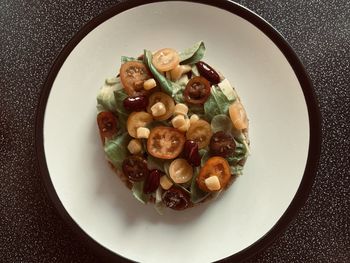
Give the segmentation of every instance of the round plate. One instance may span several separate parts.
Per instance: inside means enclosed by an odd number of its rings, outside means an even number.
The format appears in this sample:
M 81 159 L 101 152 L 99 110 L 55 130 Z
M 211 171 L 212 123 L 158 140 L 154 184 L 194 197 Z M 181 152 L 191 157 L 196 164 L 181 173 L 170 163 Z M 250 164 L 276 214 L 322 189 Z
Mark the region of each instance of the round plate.
M 239 5 L 228 1 L 162 1 L 158 2 L 128 1 L 114 7 L 91 21 L 72 39 L 57 58 L 47 79 L 42 95 L 38 112 L 36 137 L 40 168 L 48 191 L 60 213 L 82 237 L 89 244 L 110 261 L 130 260 L 148 262 L 210 262 L 229 257 L 236 262 L 252 255 L 272 241 L 287 225 L 303 204 L 312 185 L 320 150 L 320 127 L 319 114 L 310 82 L 302 65 L 293 51 L 279 33 L 260 17 Z M 156 50 L 167 46 L 181 50 L 202 39 L 208 48 L 204 60 L 219 69 L 237 89 L 250 118 L 251 153 L 242 176 L 218 199 L 194 208 L 180 212 L 167 210 L 165 216 L 159 216 L 152 207 L 139 204 L 110 168 L 105 159 L 96 124 L 96 95 L 105 78 L 116 74 L 119 69 L 121 55 L 137 56 L 145 49 Z

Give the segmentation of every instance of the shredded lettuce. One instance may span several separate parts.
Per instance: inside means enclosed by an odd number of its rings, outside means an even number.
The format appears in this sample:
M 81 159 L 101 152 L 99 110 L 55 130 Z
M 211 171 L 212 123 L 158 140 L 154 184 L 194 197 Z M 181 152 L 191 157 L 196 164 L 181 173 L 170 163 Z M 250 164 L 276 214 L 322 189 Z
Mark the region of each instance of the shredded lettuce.
M 121 63 L 124 64 L 125 62 L 136 61 L 142 61 L 138 59 L 133 57 L 123 56 L 121 58 Z
M 192 202 L 195 203 L 201 202 L 203 200 L 208 196 L 210 195 L 210 193 L 202 191 L 198 186 L 196 182 L 196 179 L 199 174 L 199 168 L 195 168 L 194 170 L 194 174 L 192 180 L 190 191 L 190 197 Z
M 150 195 L 145 194 L 143 191 L 144 181 L 140 181 L 142 182 L 134 182 L 133 185 L 132 190 L 131 188 L 134 197 L 142 203 L 146 205 L 149 200 Z
M 129 133 L 123 133 L 122 135 L 118 136 L 114 139 L 106 140 L 104 148 L 107 158 L 116 168 L 121 169 L 122 164 L 123 160 L 127 157 L 128 153 L 127 150 L 127 146 L 129 142 L 130 138 L 128 134 Z
M 120 81 L 120 78 L 116 78 L 114 82 L 112 83 L 106 80 L 106 82 L 101 88 L 97 96 L 98 110 L 101 111 L 105 110 L 110 111 L 115 113 L 116 111 L 116 103 L 114 95 L 114 92 L 118 91 L 123 89 L 122 85 Z
M 211 90 L 211 94 L 208 99 L 204 104 L 204 111 L 206 116 L 208 120 L 212 120 L 214 116 L 221 114 L 223 114 L 227 115 L 228 113 L 229 106 L 231 105 L 234 100 L 229 100 L 221 90 L 221 89 L 216 86 L 212 86 Z
M 245 144 L 236 140 L 236 138 L 235 137 L 236 145 L 236 146 L 234 154 L 232 156 L 228 156 L 226 159 L 231 167 L 236 166 L 238 163 L 239 162 L 247 158 L 248 154 L 248 152 L 247 148 Z
M 149 170 L 151 170 L 156 169 L 164 172 L 164 160 L 151 156 L 153 155 L 148 155 L 147 158 L 147 165 Z
M 126 130 L 126 122 L 129 114 L 124 107 L 123 104 L 124 99 L 128 97 L 129 96 L 125 93 L 124 89 L 122 89 L 114 92 L 115 104 L 116 105 L 115 107 L 118 118 L 118 127 L 121 132 L 127 131 Z
M 144 62 L 148 67 L 155 78 L 158 81 L 162 88 L 164 92 L 173 97 L 176 102 L 183 102 L 183 94 L 182 96 L 183 91 L 183 87 L 180 85 L 167 79 L 164 75 L 157 70 L 152 63 L 152 55 L 151 51 L 145 50 L 144 51 Z
M 193 46 L 184 50 L 184 51 L 179 53 L 180 59 L 180 63 L 183 64 L 194 64 L 198 62 L 203 58 L 205 51 L 205 46 L 203 41 L 199 41 L 201 42 L 198 42 Z
M 154 207 L 157 212 L 161 215 L 165 214 L 164 213 L 164 208 L 165 206 L 163 202 L 162 201 L 162 188 L 159 186 L 156 191 L 155 194 L 155 202 Z

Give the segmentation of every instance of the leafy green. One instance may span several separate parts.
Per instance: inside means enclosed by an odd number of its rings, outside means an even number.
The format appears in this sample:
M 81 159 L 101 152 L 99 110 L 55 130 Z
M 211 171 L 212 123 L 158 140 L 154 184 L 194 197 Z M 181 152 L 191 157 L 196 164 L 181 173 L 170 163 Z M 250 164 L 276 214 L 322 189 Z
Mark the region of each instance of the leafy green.
M 164 172 L 164 163 L 163 165 L 164 160 L 151 156 L 153 155 L 148 155 L 147 157 L 147 161 L 148 169 L 152 170 L 153 169 L 157 169 Z
M 144 51 L 144 62 L 148 67 L 155 78 L 158 81 L 162 88 L 164 92 L 173 97 L 176 102 L 183 102 L 182 94 L 183 92 L 183 87 L 182 87 L 178 84 L 169 80 L 162 74 L 156 69 L 152 63 L 152 55 L 151 51 L 145 50 Z
M 116 78 L 116 82 L 111 85 L 106 83 L 102 86 L 97 96 L 97 102 L 99 106 L 98 109 L 102 111 L 102 109 L 113 112 L 116 112 L 116 103 L 114 95 L 114 92 L 123 89 L 122 85 L 120 81 L 120 78 Z
M 164 208 L 165 206 L 163 202 L 162 201 L 162 188 L 160 187 L 158 187 L 155 193 L 155 202 L 154 207 L 157 212 L 161 215 L 165 214 L 164 213 Z
M 224 94 L 219 87 L 215 86 L 214 85 L 211 89 L 211 94 L 208 99 L 204 104 L 204 110 L 205 114 L 207 117 L 207 119 L 211 121 L 213 117 L 220 114 L 224 114 L 227 115 L 229 107 L 233 101 L 234 100 L 229 100 Z
M 243 173 L 243 169 L 244 167 L 240 165 L 235 165 L 237 166 L 230 166 L 231 175 L 232 174 L 236 176 L 242 175 Z
M 180 58 L 180 63 L 183 64 L 194 64 L 201 60 L 203 58 L 205 51 L 205 46 L 203 41 L 199 41 L 201 42 L 198 42 L 193 46 L 189 48 L 188 48 L 179 54 Z
M 127 157 L 128 153 L 127 150 L 127 146 L 130 139 L 128 133 L 123 133 L 122 135 L 118 136 L 114 139 L 106 140 L 104 148 L 107 158 L 116 168 L 121 169 L 122 164 L 123 160 Z
M 131 188 L 134 197 L 142 203 L 145 204 L 148 202 L 150 196 L 146 194 L 145 195 L 143 191 L 144 181 L 140 181 L 142 182 L 134 182 L 133 185 L 132 190 Z
M 231 156 L 229 156 L 226 158 L 230 166 L 236 166 L 238 163 L 239 162 L 244 159 L 247 158 L 248 151 L 245 144 L 241 143 L 236 140 L 236 146 L 234 154 Z
M 205 192 L 200 189 L 197 184 L 196 179 L 199 174 L 199 168 L 195 168 L 194 170 L 194 174 L 192 180 L 190 191 L 190 197 L 192 202 L 195 203 L 201 202 L 203 200 L 209 195 L 211 194 L 206 192 Z
M 125 93 L 124 89 L 122 89 L 114 92 L 115 103 L 116 105 L 115 107 L 118 118 L 118 122 L 119 130 L 122 132 L 126 131 L 126 122 L 129 114 L 124 107 L 123 104 L 124 99 L 128 97 L 129 96 Z
M 200 76 L 200 74 L 196 65 L 192 65 L 192 67 L 191 71 L 194 77 L 195 76 Z
M 122 56 L 121 59 L 121 63 L 124 64 L 125 62 L 136 61 L 141 61 L 139 59 L 131 57 L 126 56 Z
M 231 120 L 228 116 L 223 114 L 220 114 L 213 117 L 211 123 L 212 132 L 214 133 L 220 131 L 224 131 L 230 133 L 232 132 L 233 126 Z
M 200 149 L 199 152 L 199 153 L 201 157 L 201 165 L 202 167 L 205 163 L 210 157 L 210 152 L 208 150 L 204 149 Z

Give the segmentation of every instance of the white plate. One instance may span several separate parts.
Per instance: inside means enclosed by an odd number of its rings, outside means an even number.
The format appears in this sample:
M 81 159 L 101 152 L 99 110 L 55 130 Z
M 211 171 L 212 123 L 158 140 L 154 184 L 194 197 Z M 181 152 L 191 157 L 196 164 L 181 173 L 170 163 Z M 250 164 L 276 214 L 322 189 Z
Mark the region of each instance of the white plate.
M 92 21 L 74 37 L 57 59 L 47 80 L 39 110 L 37 128 L 37 147 L 44 179 L 49 193 L 62 215 L 92 246 L 111 259 L 119 260 L 123 257 L 134 261 L 151 262 L 211 262 L 231 256 L 232 261 L 250 256 L 273 240 L 285 227 L 303 203 L 313 180 L 319 153 L 319 125 L 318 112 L 311 87 L 304 69 L 292 50 L 279 34 L 262 19 L 239 5 L 226 1 L 215 1 L 215 6 L 190 2 L 160 2 L 140 5 L 142 1 L 129 1 L 113 8 Z M 105 78 L 117 74 L 121 55 L 134 56 L 141 54 L 144 48 L 154 50 L 164 47 L 171 47 L 181 50 L 200 40 L 204 40 L 207 48 L 205 61 L 219 69 L 237 89 L 250 118 L 251 155 L 248 160 L 243 176 L 239 177 L 231 188 L 217 200 L 182 212 L 168 211 L 160 217 L 151 206 L 145 206 L 137 202 L 128 190 L 114 174 L 105 160 L 96 124 L 96 95 Z

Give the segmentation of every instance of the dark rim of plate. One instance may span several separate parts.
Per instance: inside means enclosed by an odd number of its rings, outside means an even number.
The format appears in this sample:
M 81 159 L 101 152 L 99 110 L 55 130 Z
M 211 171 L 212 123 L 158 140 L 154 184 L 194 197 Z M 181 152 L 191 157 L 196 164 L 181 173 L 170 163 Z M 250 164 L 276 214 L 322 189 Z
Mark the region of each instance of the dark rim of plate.
M 284 231 L 294 218 L 306 201 L 313 184 L 317 169 L 319 159 L 321 144 L 321 137 L 320 114 L 317 101 L 315 96 L 311 82 L 304 67 L 291 47 L 283 37 L 267 22 L 261 17 L 242 6 L 233 2 L 226 0 L 218 0 L 214 1 L 208 0 L 179 0 L 186 2 L 191 2 L 209 5 L 223 9 L 241 17 L 254 25 L 268 36 L 282 52 L 295 72 L 303 91 L 308 110 L 310 130 L 310 136 L 308 156 L 306 165 L 303 177 L 299 187 L 292 201 L 284 213 L 273 227 L 262 237 L 254 243 L 241 251 L 217 262 L 239 262 L 248 259 L 269 245 Z M 65 209 L 58 196 L 53 185 L 49 174 L 44 151 L 43 134 L 44 117 L 47 101 L 54 81 L 62 65 L 71 52 L 84 37 L 95 28 L 108 19 L 122 12 L 135 7 L 150 3 L 159 2 L 165 2 L 170 0 L 130 0 L 120 3 L 104 12 L 86 24 L 67 44 L 55 60 L 43 87 L 37 111 L 36 120 L 36 130 L 35 139 L 38 162 L 44 184 L 48 194 L 62 217 L 70 226 L 81 239 L 85 243 L 96 252 L 100 260 L 108 262 L 132 262 L 113 252 L 99 244 L 80 228 L 80 227 L 71 217 Z

